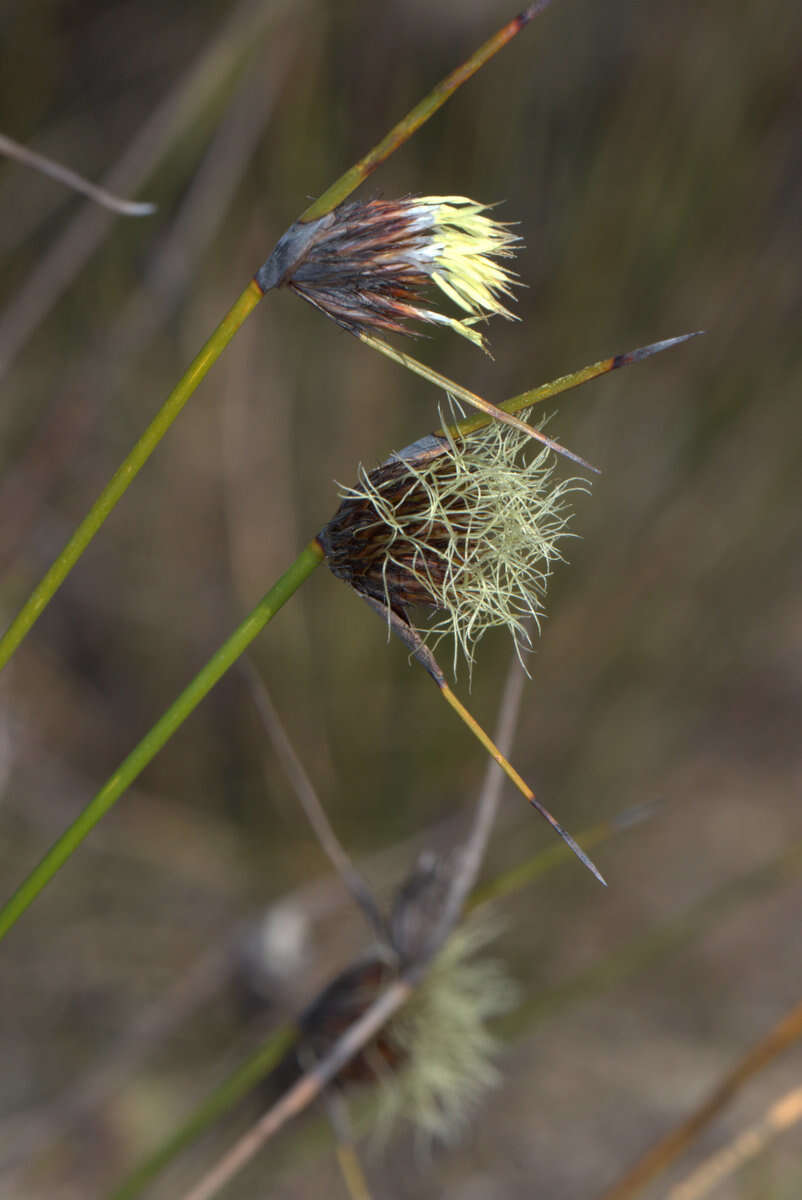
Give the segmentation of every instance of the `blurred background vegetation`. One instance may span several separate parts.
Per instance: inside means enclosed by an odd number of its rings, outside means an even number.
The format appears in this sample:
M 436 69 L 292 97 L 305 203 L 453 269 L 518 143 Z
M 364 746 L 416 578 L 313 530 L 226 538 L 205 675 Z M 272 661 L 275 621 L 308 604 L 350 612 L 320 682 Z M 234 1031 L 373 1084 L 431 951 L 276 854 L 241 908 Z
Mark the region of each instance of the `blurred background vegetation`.
M 418 343 L 419 357 L 495 401 L 614 352 L 702 327 L 707 337 L 560 399 L 550 432 L 604 469 L 589 498 L 580 498 L 569 564 L 555 573 L 512 760 L 573 831 L 634 805 L 656 804 L 652 817 L 595 852 L 609 891 L 572 861 L 504 906 L 509 921 L 498 946 L 525 990 L 498 1093 L 465 1143 L 411 1169 L 404 1139 L 367 1168 L 377 1196 L 592 1198 L 688 1111 L 801 994 L 802 594 L 799 59 L 800 9 L 789 0 L 653 4 L 560 0 L 458 94 L 365 188 L 362 194 L 457 193 L 503 203 L 498 216 L 521 223 L 519 323 L 492 324 L 493 362 L 448 335 Z M 513 12 L 505 2 L 206 0 L 6 0 L 0 7 L 0 114 L 6 134 L 160 208 L 147 220 L 117 219 L 15 163 L 0 163 L 2 434 L 0 608 L 7 623 L 220 317 L 300 210 Z M 366 944 L 363 928 L 310 833 L 257 717 L 246 679 L 232 671 L 51 885 L 1 947 L 0 1192 L 11 1198 L 101 1196 L 279 1021 Z M 259 306 L 38 624 L 2 680 L 0 861 L 7 894 L 336 506 L 336 486 L 437 425 L 435 392 L 282 292 Z M 347 588 L 320 570 L 256 643 L 253 657 L 343 839 L 383 897 L 403 875 L 418 845 L 449 845 L 482 781 L 484 757 L 422 673 Z M 309 1124 L 269 1148 L 226 1195 L 319 1196 L 333 1168 L 330 1150 Z M 802 1132 L 797 1127 L 719 1188 L 717 1197 L 789 1198 L 802 1195 Z M 677 1180 L 800 1077 L 802 1048 L 761 1075 L 673 1172 Z M 509 790 L 486 876 L 550 844 L 546 828 Z M 481 644 L 469 705 L 491 727 L 511 647 L 502 633 Z M 254 1104 L 186 1154 L 151 1194 L 176 1196 L 259 1110 Z M 256 1022 L 244 1000 L 264 944 L 258 976 L 269 1002 Z

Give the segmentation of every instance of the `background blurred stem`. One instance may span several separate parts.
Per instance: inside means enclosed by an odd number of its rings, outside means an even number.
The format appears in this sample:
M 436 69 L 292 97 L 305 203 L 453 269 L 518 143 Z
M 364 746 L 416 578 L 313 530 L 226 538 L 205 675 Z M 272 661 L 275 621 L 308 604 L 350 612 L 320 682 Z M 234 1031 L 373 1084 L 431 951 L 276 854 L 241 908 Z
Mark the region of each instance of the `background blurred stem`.
M 51 848 L 44 858 L 0 911 L 0 939 L 7 932 L 99 821 L 154 757 L 233 663 L 322 560 L 322 551 L 317 542 L 313 540 L 216 653 L 122 763 L 80 815 Z
M 760 1072 L 787 1049 L 802 1037 L 802 1000 L 787 1012 L 764 1037 L 757 1041 L 721 1080 L 706 1099 L 693 1112 L 658 1141 L 610 1188 L 603 1193 L 600 1200 L 630 1200 L 641 1192 L 651 1180 L 664 1171 L 703 1131 L 730 1102 L 746 1082 Z

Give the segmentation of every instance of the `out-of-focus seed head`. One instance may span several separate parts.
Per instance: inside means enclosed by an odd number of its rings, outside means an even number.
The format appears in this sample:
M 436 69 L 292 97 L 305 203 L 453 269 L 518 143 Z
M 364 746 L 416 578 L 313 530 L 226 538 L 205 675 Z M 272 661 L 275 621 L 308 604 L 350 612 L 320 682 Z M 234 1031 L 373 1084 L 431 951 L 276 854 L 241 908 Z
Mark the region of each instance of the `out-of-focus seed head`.
M 537 624 L 543 612 L 542 601 L 553 562 L 561 559 L 559 544 L 570 516 L 567 494 L 588 488 L 585 480 L 571 479 L 555 483 L 548 449 L 527 460 L 525 453 L 532 442 L 516 430 L 494 423 L 464 439 L 441 442 L 439 454 L 428 450 L 396 457 L 369 473 L 361 469 L 356 487 L 343 489 L 340 509 L 318 537 L 333 573 L 402 618 L 428 642 L 435 644 L 448 633 L 454 635 L 454 667 L 460 648 L 471 666 L 476 642 L 489 627 L 507 626 L 520 652 L 529 642 L 525 621 L 532 617 Z M 420 626 L 408 615 L 408 608 L 429 608 L 429 620 Z
M 256 278 L 263 289 L 286 285 L 349 331 L 357 334 L 371 328 L 410 334 L 410 321 L 445 325 L 485 349 L 484 338 L 473 326 L 476 321 L 496 314 L 515 319 L 501 299 L 509 296 L 516 277 L 500 260 L 511 257 L 520 240 L 508 227 L 487 216 L 487 207 L 462 196 L 434 196 L 395 201 L 372 200 L 366 203 L 347 203 L 317 221 L 290 227 Z M 426 303 L 425 293 L 432 282 L 466 315 L 461 320 L 444 314 Z
M 378 1140 L 384 1141 L 399 1120 L 411 1124 L 425 1143 L 432 1140 L 453 1141 L 460 1135 L 485 1093 L 501 1081 L 495 1062 L 499 1048 L 498 1040 L 488 1027 L 488 1022 L 517 1006 L 520 991 L 500 961 L 477 954 L 498 932 L 495 923 L 474 918 L 454 930 L 407 1005 L 393 1019 L 387 1032 L 399 1055 L 400 1069 L 381 1073 L 376 1111 Z

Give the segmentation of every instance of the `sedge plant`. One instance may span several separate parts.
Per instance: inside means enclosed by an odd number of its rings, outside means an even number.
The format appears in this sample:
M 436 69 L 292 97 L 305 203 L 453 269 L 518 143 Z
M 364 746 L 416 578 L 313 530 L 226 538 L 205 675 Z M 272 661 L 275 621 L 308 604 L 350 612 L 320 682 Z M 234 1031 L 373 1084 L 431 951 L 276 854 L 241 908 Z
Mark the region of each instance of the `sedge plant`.
M 202 381 L 265 294 L 267 287 L 259 282 L 259 275 L 264 276 L 264 267 L 239 295 L 171 392 L 155 417 L 99 496 L 49 569 L 33 590 L 0 639 L 0 671 L 4 667 L 23 641 Z M 537 0 L 505 25 L 439 83 L 375 146 L 305 209 L 295 226 L 302 226 L 319 221 L 343 203 L 359 185 L 407 140 L 469 79 L 546 7 L 550 0 Z

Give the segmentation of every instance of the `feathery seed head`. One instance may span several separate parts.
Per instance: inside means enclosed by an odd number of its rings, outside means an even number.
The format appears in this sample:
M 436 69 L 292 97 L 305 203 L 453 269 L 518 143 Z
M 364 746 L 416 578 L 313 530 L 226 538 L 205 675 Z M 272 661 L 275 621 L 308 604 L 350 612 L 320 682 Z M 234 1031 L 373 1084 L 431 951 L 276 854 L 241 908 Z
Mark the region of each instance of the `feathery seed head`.
M 484 349 L 484 338 L 473 326 L 477 320 L 496 314 L 515 319 L 500 298 L 511 296 L 515 275 L 497 260 L 511 257 L 520 239 L 505 226 L 486 215 L 487 207 L 466 198 L 430 196 L 397 201 L 348 202 L 315 222 L 297 223 L 289 228 L 256 278 L 262 290 L 287 285 L 342 326 L 357 335 L 370 327 L 410 334 L 409 321 L 446 325 Z M 446 315 L 426 303 L 425 291 L 432 282 L 466 315 L 461 320 Z
M 471 667 L 475 644 L 487 629 L 500 625 L 509 628 L 519 652 L 529 643 L 524 621 L 528 616 L 538 622 L 552 563 L 562 558 L 558 546 L 570 515 L 566 494 L 587 488 L 586 480 L 572 479 L 555 483 L 547 449 L 527 460 L 523 453 L 532 443 L 520 432 L 495 422 L 463 439 L 426 439 L 369 473 L 362 469 L 356 487 L 343 489 L 340 509 L 318 537 L 332 572 L 412 625 L 425 640 L 436 643 L 448 633 L 454 636 L 454 668 L 460 648 Z M 420 606 L 430 609 L 430 619 L 421 627 L 410 621 L 406 609 Z
M 477 954 L 498 932 L 495 923 L 474 918 L 456 928 L 407 1004 L 392 1020 L 388 1032 L 399 1055 L 400 1069 L 380 1072 L 376 1131 L 381 1142 L 399 1120 L 411 1123 L 425 1143 L 435 1139 L 452 1142 L 459 1136 L 483 1095 L 501 1080 L 494 1060 L 499 1050 L 498 1038 L 488 1029 L 488 1022 L 517 1006 L 520 992 L 500 961 Z

